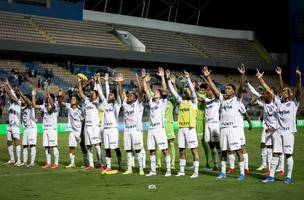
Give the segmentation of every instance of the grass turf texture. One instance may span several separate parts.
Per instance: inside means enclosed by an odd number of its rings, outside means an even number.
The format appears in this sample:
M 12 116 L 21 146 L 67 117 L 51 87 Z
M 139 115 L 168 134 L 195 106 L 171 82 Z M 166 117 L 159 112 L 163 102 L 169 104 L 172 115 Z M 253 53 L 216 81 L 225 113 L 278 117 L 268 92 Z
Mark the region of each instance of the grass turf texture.
M 55 170 L 47 169 L 41 169 L 41 165 L 45 163 L 44 151 L 41 145 L 42 141 L 42 137 L 40 134 L 38 140 L 39 144 L 37 150 L 37 166 L 31 168 L 10 166 L 2 164 L 8 160 L 7 148 L 5 143 L 6 135 L 0 135 L 0 199 L 6 200 L 11 199 L 75 199 L 134 199 L 192 199 L 247 199 L 302 199 L 304 194 L 304 138 L 303 134 L 304 128 L 299 128 L 296 138 L 294 161 L 293 185 L 286 185 L 283 178 L 278 180 L 274 183 L 263 184 L 259 181 L 264 178 L 260 172 L 254 171 L 260 164 L 260 151 L 259 146 L 261 129 L 255 129 L 251 131 L 246 130 L 247 150 L 249 154 L 250 166 L 251 173 L 244 181 L 240 182 L 236 180 L 238 173 L 232 175 L 228 175 L 225 180 L 218 180 L 214 177 L 220 172 L 204 172 L 203 168 L 205 164 L 203 158 L 200 162 L 200 176 L 196 179 L 189 179 L 193 171 L 189 168 L 186 170 L 187 176 L 183 177 L 175 177 L 177 170 L 172 171 L 173 175 L 170 177 L 164 177 L 165 169 L 158 169 L 158 175 L 154 177 L 145 177 L 137 175 L 138 170 L 134 169 L 134 175 L 101 175 L 99 170 L 87 171 L 83 170 L 78 166 L 82 165 L 82 155 L 79 147 L 77 147 L 76 163 L 79 168 L 73 169 L 65 169 L 64 167 L 69 163 L 68 146 L 68 134 L 59 134 L 60 165 L 60 169 Z M 117 168 L 115 151 L 112 155 L 113 168 Z M 187 151 L 188 158 L 187 167 L 192 164 L 190 151 Z M 147 153 L 147 169 L 144 171 L 148 174 L 150 165 L 148 151 Z M 126 156 L 123 152 L 123 165 L 126 166 Z M 148 189 L 151 184 L 156 185 L 156 189 Z M 204 155 L 200 144 L 200 156 Z M 178 155 L 175 163 L 178 169 Z

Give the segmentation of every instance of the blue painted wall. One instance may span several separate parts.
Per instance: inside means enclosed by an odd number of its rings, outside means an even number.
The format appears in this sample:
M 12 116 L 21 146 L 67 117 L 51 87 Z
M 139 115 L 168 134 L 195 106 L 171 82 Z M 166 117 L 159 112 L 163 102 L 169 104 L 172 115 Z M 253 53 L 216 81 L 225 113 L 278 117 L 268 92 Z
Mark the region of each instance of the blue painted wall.
M 304 1 L 302 0 L 290 0 L 290 45 L 289 58 L 291 70 L 290 77 L 290 83 L 293 87 L 296 83 L 296 77 L 295 72 L 297 65 L 302 67 L 302 74 L 304 74 L 304 21 Z M 301 17 L 302 19 L 302 25 L 300 25 L 301 21 Z M 303 81 L 303 75 L 302 77 L 302 83 Z M 301 33 L 300 32 L 300 28 L 301 30 L 302 28 Z
M 36 15 L 52 17 L 67 19 L 78 20 L 83 20 L 83 0 L 80 1 L 76 3 L 71 3 L 66 1 L 60 0 L 51 0 L 51 4 L 50 8 L 45 8 L 40 6 L 30 5 L 11 3 L 0 1 L 0 10 L 5 11 L 17 12 L 22 13 Z

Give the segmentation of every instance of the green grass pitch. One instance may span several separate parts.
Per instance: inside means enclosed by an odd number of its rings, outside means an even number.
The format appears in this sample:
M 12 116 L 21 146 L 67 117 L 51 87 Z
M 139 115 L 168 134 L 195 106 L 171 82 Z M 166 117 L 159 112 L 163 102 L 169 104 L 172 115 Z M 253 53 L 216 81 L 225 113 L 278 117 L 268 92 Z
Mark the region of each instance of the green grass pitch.
M 255 129 L 251 131 L 246 130 L 247 148 L 249 155 L 251 173 L 244 181 L 240 182 L 236 180 L 238 174 L 230 175 L 224 180 L 218 180 L 214 177 L 220 172 L 203 172 L 204 158 L 200 162 L 200 177 L 194 180 L 189 177 L 193 172 L 189 168 L 186 172 L 188 176 L 182 177 L 175 177 L 177 170 L 173 170 L 173 176 L 169 177 L 164 177 L 164 169 L 159 170 L 157 177 L 144 177 L 137 174 L 136 168 L 133 175 L 101 175 L 99 170 L 89 171 L 82 170 L 80 167 L 73 169 L 65 169 L 64 166 L 68 164 L 69 160 L 68 151 L 68 134 L 59 134 L 60 165 L 60 169 L 56 170 L 46 169 L 48 170 L 41 169 L 41 165 L 45 162 L 44 153 L 42 146 L 42 137 L 40 134 L 38 140 L 39 144 L 37 150 L 37 166 L 32 168 L 8 166 L 3 164 L 8 160 L 5 135 L 0 136 L 0 200 L 19 199 L 27 200 L 32 199 L 74 199 L 117 199 L 121 200 L 126 199 L 144 199 L 148 200 L 165 199 L 185 200 L 206 199 L 223 199 L 227 200 L 232 199 L 284 199 L 288 200 L 295 199 L 303 199 L 304 193 L 304 135 L 303 137 L 304 128 L 299 128 L 296 139 L 294 158 L 294 162 L 293 185 L 285 185 L 283 179 L 278 179 L 275 183 L 265 184 L 259 183 L 264 177 L 254 169 L 260 164 L 260 151 L 259 146 L 261 129 Z M 80 147 L 77 148 L 76 163 L 79 167 L 82 162 Z M 116 167 L 116 159 L 114 151 L 112 154 L 113 169 Z M 149 173 L 149 156 L 147 151 L 147 168 L 144 172 Z M 188 151 L 188 160 L 187 165 L 191 166 L 191 155 Z M 150 190 L 148 185 L 156 185 L 156 189 Z M 126 167 L 126 157 L 123 153 L 123 163 Z M 176 164 L 178 167 L 178 154 Z M 200 155 L 202 155 L 202 148 Z

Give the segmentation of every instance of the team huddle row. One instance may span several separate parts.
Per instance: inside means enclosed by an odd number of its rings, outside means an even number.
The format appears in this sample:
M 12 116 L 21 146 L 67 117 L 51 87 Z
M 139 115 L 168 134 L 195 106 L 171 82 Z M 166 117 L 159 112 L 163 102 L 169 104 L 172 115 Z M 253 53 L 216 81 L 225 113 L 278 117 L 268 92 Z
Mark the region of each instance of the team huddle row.
M 186 156 L 186 148 L 190 149 L 193 157 L 193 173 L 190 178 L 197 178 L 199 174 L 199 156 L 198 152 L 199 140 L 202 140 L 204 149 L 210 148 L 215 171 L 220 167 L 220 173 L 218 179 L 226 179 L 226 173 L 234 172 L 235 154 L 239 159 L 240 174 L 237 180 L 244 180 L 249 171 L 248 162 L 248 156 L 246 152 L 243 116 L 251 124 L 245 107 L 242 102 L 242 93 L 246 86 L 255 97 L 250 102 L 263 108 L 263 123 L 264 127 L 261 137 L 261 149 L 262 165 L 257 170 L 269 170 L 269 176 L 261 182 L 273 182 L 279 161 L 285 155 L 287 159 L 287 174 L 285 182 L 290 184 L 294 160 L 292 156 L 296 129 L 296 115 L 301 95 L 301 72 L 297 68 L 297 90 L 294 96 L 291 89 L 283 86 L 280 68 L 275 69 L 280 79 L 281 87 L 278 93 L 263 80 L 263 74 L 257 70 L 257 79 L 261 85 L 259 92 L 246 80 L 245 68 L 243 64 L 238 69 L 240 76 L 240 84 L 237 90 L 233 84 L 227 84 L 223 95 L 211 80 L 211 71 L 206 67 L 202 68 L 203 76 L 203 83 L 197 87 L 193 85 L 188 72 L 184 71 L 184 76 L 186 83 L 180 95 L 177 91 L 175 76 L 170 71 L 159 68 L 157 74 L 161 81 L 161 87 L 150 85 L 150 75 L 143 70 L 141 74 L 142 80 L 137 76 L 137 90 L 124 92 L 122 88 L 123 74 L 117 72 L 113 80 L 115 88 L 110 90 L 108 73 L 102 77 L 97 73 L 90 81 L 83 75 L 78 75 L 78 92 L 73 94 L 69 103 L 65 102 L 64 94 L 60 91 L 57 100 L 53 94 L 48 94 L 43 105 L 36 105 L 36 92 L 32 90 L 32 95 L 23 95 L 18 88 L 12 89 L 7 81 L 3 81 L 1 86 L 8 95 L 9 123 L 7 130 L 7 142 L 10 159 L 7 164 L 35 166 L 37 131 L 35 109 L 39 109 L 42 113 L 43 119 L 43 145 L 45 149 L 46 163 L 42 168 L 58 168 L 59 154 L 57 146 L 57 116 L 59 107 L 64 107 L 68 110 L 70 162 L 67 168 L 75 167 L 75 148 L 79 142 L 85 159 L 88 163 L 85 169 L 90 170 L 94 169 L 93 149 L 96 148 L 97 161 L 102 173 L 109 174 L 118 173 L 111 166 L 111 150 L 115 150 L 118 161 L 118 171 L 122 171 L 121 154 L 119 147 L 119 133 L 118 129 L 119 113 L 121 109 L 124 121 L 123 146 L 127 156 L 127 170 L 122 174 L 132 174 L 134 165 L 134 155 L 137 159 L 140 175 L 144 175 L 145 159 L 142 118 L 144 110 L 143 101 L 147 102 L 149 107 L 148 112 L 149 126 L 147 138 L 147 147 L 150 153 L 150 172 L 145 176 L 153 176 L 157 174 L 157 164 L 161 164 L 157 149 L 164 154 L 166 166 L 165 176 L 171 176 L 171 169 L 175 168 L 175 156 L 173 118 L 174 107 L 178 105 L 178 133 L 177 137 L 179 152 L 179 171 L 176 176 L 185 176 Z M 22 140 L 23 152 L 23 162 L 21 162 L 20 129 L 22 120 L 24 131 Z M 14 157 L 13 142 L 16 146 L 17 163 Z M 54 158 L 54 164 L 51 166 L 51 150 L 53 150 Z M 100 145 L 103 144 L 106 154 L 104 159 Z M 227 159 L 229 160 L 230 168 L 226 170 Z M 28 149 L 32 152 L 28 163 Z M 207 155 L 207 167 L 210 168 Z M 219 155 L 220 164 L 216 161 Z

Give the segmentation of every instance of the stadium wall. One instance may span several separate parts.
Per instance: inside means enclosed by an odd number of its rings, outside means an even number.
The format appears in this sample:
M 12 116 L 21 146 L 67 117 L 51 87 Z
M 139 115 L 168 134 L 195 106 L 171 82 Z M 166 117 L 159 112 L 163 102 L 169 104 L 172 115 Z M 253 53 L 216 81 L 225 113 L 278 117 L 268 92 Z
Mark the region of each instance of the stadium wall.
M 141 27 L 150 28 L 169 31 L 201 35 L 216 37 L 228 38 L 235 39 L 246 39 L 252 41 L 255 37 L 253 31 L 236 30 L 226 29 L 215 28 L 199 26 L 189 25 L 178 23 L 169 22 L 144 18 L 128 16 L 108 13 L 92 11 L 88 10 L 83 10 L 83 20 L 92 21 L 102 22 L 112 24 L 117 24 L 134 26 Z
M 15 3 L 11 3 L 0 1 L 0 10 L 28 14 L 59 18 L 77 20 L 82 20 L 83 18 L 83 0 L 74 3 L 66 1 L 60 0 L 51 0 L 50 8 L 32 5 L 19 4 Z

